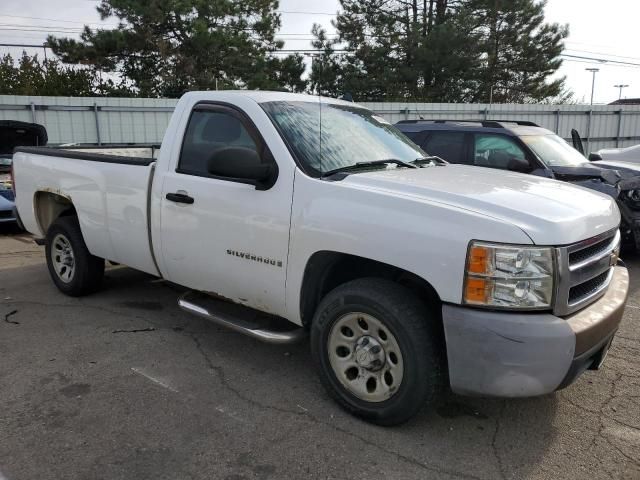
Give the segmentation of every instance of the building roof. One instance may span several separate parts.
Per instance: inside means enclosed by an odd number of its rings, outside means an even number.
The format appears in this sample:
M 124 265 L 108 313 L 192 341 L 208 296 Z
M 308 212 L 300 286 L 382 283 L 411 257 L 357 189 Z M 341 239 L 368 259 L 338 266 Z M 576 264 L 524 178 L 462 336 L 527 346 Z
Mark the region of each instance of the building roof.
M 623 99 L 620 99 L 610 103 L 609 105 L 640 105 L 640 98 L 627 98 Z

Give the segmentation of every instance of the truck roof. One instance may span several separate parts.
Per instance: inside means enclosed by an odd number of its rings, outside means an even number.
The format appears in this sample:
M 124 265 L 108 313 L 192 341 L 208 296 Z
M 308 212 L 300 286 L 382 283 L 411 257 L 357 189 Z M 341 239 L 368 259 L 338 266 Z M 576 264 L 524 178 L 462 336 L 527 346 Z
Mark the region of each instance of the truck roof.
M 549 135 L 554 133 L 549 130 L 529 122 L 504 121 L 460 120 L 419 120 L 417 121 L 403 121 L 396 123 L 396 127 L 403 132 L 442 131 L 460 131 L 476 133 L 488 132 L 499 133 L 516 136 L 541 135 Z
M 248 90 L 220 90 L 216 91 L 195 91 L 186 93 L 183 97 L 197 97 L 198 100 L 219 100 L 226 99 L 231 100 L 235 97 L 251 98 L 258 103 L 262 103 L 275 101 L 304 102 L 316 102 L 320 101 L 327 104 L 339 104 L 347 106 L 365 108 L 355 103 L 329 97 L 296 93 L 276 91 Z

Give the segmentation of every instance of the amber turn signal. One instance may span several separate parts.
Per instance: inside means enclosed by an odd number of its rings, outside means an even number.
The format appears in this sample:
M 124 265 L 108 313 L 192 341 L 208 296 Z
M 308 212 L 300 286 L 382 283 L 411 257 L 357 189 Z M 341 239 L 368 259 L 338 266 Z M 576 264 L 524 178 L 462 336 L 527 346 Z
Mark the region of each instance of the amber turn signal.
M 488 284 L 492 281 L 482 278 L 468 278 L 465 287 L 465 297 L 464 299 L 466 303 L 475 304 L 486 304 L 489 296 L 488 288 Z
M 488 274 L 490 265 L 489 258 L 489 249 L 483 246 L 472 246 L 469 251 L 468 260 L 467 271 L 468 273 L 483 274 Z

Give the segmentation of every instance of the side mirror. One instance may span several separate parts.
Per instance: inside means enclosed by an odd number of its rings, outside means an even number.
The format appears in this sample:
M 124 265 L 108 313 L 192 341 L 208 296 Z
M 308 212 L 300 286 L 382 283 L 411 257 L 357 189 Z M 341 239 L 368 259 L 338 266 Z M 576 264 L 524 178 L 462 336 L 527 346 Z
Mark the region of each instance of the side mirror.
M 588 160 L 592 162 L 595 161 L 603 160 L 602 156 L 600 154 L 596 153 L 590 153 L 588 157 Z
M 531 171 L 531 166 L 526 160 L 512 157 L 509 160 L 507 167 L 508 170 L 523 173 L 527 173 Z
M 217 177 L 223 177 L 255 185 L 258 188 L 266 189 L 271 187 L 275 181 L 277 171 L 273 164 L 267 164 L 261 163 L 260 157 L 253 149 L 242 147 L 226 147 L 214 152 L 207 164 L 207 169 L 210 174 Z

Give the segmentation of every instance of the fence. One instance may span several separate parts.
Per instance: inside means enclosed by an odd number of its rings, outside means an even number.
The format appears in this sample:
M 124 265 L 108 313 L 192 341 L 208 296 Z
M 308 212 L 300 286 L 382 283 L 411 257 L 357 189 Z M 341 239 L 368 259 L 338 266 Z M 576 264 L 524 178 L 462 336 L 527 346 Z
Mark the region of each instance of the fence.
M 114 143 L 160 143 L 177 100 L 171 99 L 117 98 L 48 97 L 6 96 L 0 96 L 0 119 L 12 119 L 40 123 L 47 128 L 50 143 L 86 143 L 91 144 Z M 502 104 L 498 105 L 478 104 L 438 104 L 391 102 L 361 103 L 392 122 L 408 119 L 424 119 L 478 120 L 491 119 L 532 121 L 557 133 L 569 141 L 571 129 L 575 128 L 582 136 L 587 151 L 595 151 L 601 148 L 622 147 L 640 143 L 640 106 L 530 105 Z

